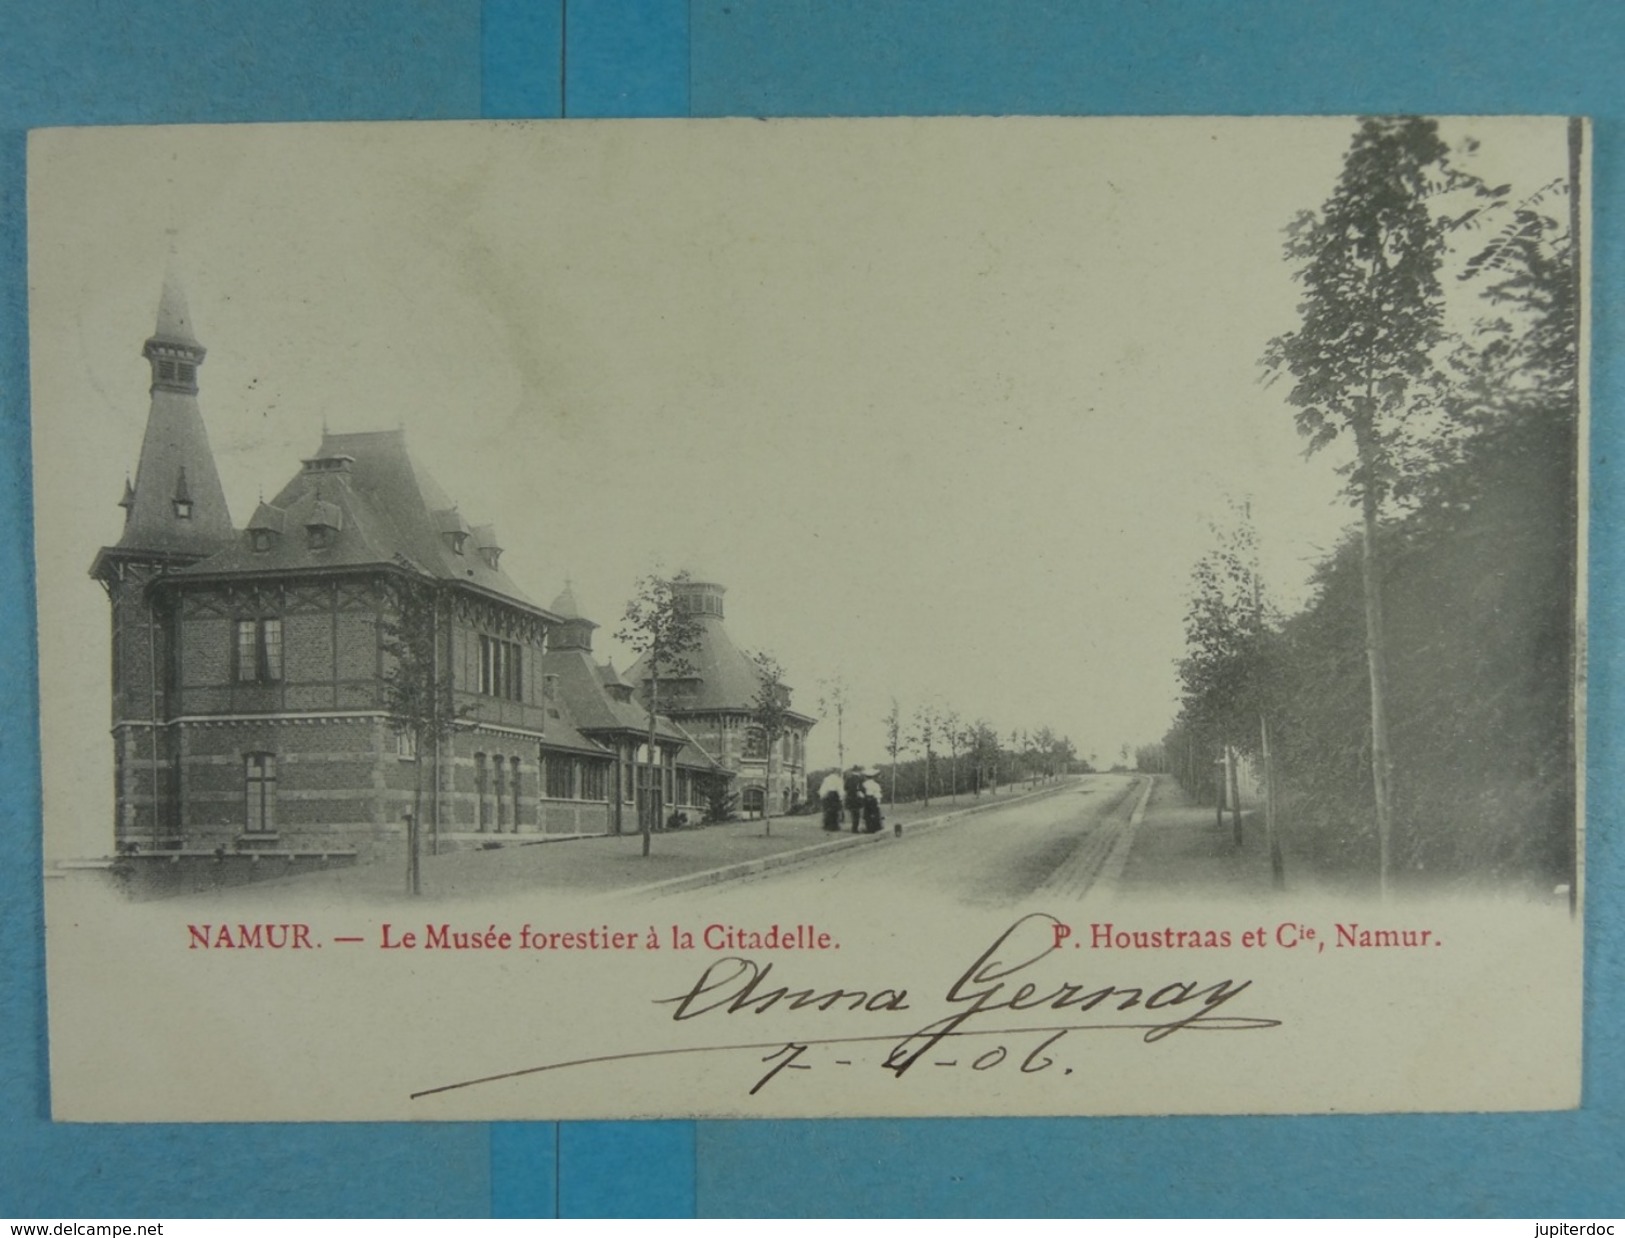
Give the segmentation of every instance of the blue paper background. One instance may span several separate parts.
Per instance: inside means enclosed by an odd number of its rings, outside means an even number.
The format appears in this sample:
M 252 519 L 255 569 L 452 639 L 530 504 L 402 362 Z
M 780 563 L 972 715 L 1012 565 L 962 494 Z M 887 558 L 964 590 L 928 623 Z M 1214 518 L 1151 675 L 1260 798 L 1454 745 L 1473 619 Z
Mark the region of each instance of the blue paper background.
M 1501 0 L 1124 0 L 778 0 L 351 0 L 56 0 L 0 0 L 0 570 L 15 586 L 0 595 L 0 819 L 11 843 L 0 896 L 0 1215 L 23 1218 L 249 1215 L 732 1215 L 736 1214 L 1423 1215 L 1621 1216 L 1625 1207 L 1625 930 L 1621 847 L 1615 828 L 1621 624 L 1620 392 L 1621 156 L 1625 151 L 1625 9 L 1605 1 L 1510 5 Z M 1536 1115 L 1297 1118 L 261 1126 L 52 1126 L 47 1095 L 28 433 L 24 191 L 24 131 L 45 125 L 555 116 L 1357 112 L 1364 111 L 1583 113 L 1595 118 L 1590 732 L 1585 1092 L 1580 1112 Z

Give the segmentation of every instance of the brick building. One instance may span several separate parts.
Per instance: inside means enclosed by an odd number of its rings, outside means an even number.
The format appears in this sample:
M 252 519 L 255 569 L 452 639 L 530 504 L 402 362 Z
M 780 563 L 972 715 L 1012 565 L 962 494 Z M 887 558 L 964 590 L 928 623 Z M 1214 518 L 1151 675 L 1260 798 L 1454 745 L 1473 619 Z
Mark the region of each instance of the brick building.
M 686 658 L 692 673 L 686 676 L 661 676 L 660 702 L 664 712 L 697 740 L 700 746 L 735 776 L 742 811 L 759 815 L 768 801 L 776 814 L 790 811 L 805 797 L 806 739 L 815 719 L 792 711 L 769 762 L 768 739 L 754 716 L 763 681 L 755 662 L 734 644 L 724 625 L 724 585 L 690 575 L 676 583 L 676 601 L 699 620 L 698 648 Z M 646 694 L 648 683 L 642 658 L 628 671 L 628 678 Z M 790 689 L 781 685 L 784 706 L 789 705 Z
M 125 485 L 123 535 L 98 553 L 91 570 L 111 600 L 116 843 L 122 853 L 399 856 L 419 785 L 427 851 L 539 832 L 602 833 L 635 828 L 640 801 L 656 820 L 675 805 L 694 811 L 704 802 L 707 779 L 728 776 L 681 726 L 662 718 L 655 733 L 662 779 L 654 797 L 632 767 L 646 752 L 646 719 L 613 667 L 591 661 L 591 623 L 579 616 L 567 589 L 553 610 L 533 604 L 506 574 L 500 537 L 490 524 L 473 526 L 408 451 L 404 431 L 328 434 L 291 480 L 239 530 L 232 523 L 198 404 L 198 375 L 205 358 L 178 287 L 167 284 L 145 353 L 152 367 L 151 404 L 135 479 Z M 414 635 L 421 641 L 430 693 L 456 725 L 421 742 L 404 729 L 390 691 L 399 649 Z
M 543 662 L 544 678 L 562 703 L 575 730 L 609 756 L 610 763 L 603 774 L 609 833 L 630 832 L 641 828 L 640 804 L 652 812 L 651 827 L 660 825 L 674 810 L 696 822 L 705 816 L 711 783 L 730 780 L 728 770 L 702 747 L 694 735 L 670 717 L 657 714 L 655 736 L 658 759 L 652 766 L 648 759 L 648 712 L 633 699 L 634 690 L 609 661 L 597 664 L 592 655 L 592 634 L 599 625 L 581 616 L 569 585 L 550 607 L 560 620 L 551 634 Z M 654 768 L 655 795 L 647 794 Z

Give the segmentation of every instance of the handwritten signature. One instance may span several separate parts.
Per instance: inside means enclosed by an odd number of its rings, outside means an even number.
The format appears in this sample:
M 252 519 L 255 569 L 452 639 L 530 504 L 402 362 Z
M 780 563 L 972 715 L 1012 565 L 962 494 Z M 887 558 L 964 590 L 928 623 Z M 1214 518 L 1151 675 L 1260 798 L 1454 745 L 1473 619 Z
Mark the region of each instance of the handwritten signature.
M 706 1053 L 768 1052 L 759 1060 L 767 1067 L 747 1093 L 756 1096 L 784 1070 L 809 1070 L 812 1064 L 801 1061 L 815 1047 L 869 1044 L 889 1045 L 880 1065 L 899 1079 L 924 1062 L 943 1067 L 961 1066 L 960 1058 L 942 1059 L 943 1043 L 958 1038 L 1032 1038 L 1036 1041 L 1019 1065 L 1022 1074 L 1036 1074 L 1058 1065 L 1052 1050 L 1072 1032 L 1137 1031 L 1144 1043 L 1153 1044 L 1182 1031 L 1229 1032 L 1266 1030 L 1280 1026 L 1280 1020 L 1218 1012 L 1252 986 L 1252 980 L 1174 981 L 1153 989 L 1140 985 L 1097 984 L 1044 977 L 1038 965 L 1059 950 L 1058 919 L 1045 913 L 1030 913 L 1003 931 L 955 980 L 944 995 L 947 1010 L 911 1031 L 822 1037 L 792 1037 L 624 1052 L 548 1063 L 424 1089 L 411 1094 L 412 1099 L 559 1070 L 620 1061 Z M 915 1010 L 908 988 L 848 989 L 797 988 L 776 981 L 773 963 L 732 955 L 711 962 L 684 993 L 654 1000 L 657 1005 L 672 1006 L 672 1021 L 779 1011 L 890 1014 Z M 1005 1062 L 1009 1048 L 998 1044 L 968 1060 L 972 1070 L 989 1070 Z M 1011 1015 L 1061 1013 L 1065 1021 L 1019 1022 L 988 1026 L 988 1016 L 1001 1012 Z M 853 1066 L 852 1058 L 836 1058 L 834 1065 Z M 1094 1011 L 1094 1021 L 1075 1018 Z

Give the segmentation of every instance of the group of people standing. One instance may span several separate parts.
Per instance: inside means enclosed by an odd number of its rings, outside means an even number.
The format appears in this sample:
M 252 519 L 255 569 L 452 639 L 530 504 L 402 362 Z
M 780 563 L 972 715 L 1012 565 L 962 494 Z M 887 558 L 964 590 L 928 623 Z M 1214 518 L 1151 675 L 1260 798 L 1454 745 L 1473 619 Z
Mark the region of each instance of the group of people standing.
M 836 833 L 842 829 L 843 808 L 850 818 L 852 832 L 878 833 L 883 827 L 881 804 L 882 789 L 878 781 L 878 770 L 854 766 L 843 774 L 832 772 L 823 779 L 819 791 L 823 815 L 823 829 Z M 902 833 L 899 825 L 896 833 Z

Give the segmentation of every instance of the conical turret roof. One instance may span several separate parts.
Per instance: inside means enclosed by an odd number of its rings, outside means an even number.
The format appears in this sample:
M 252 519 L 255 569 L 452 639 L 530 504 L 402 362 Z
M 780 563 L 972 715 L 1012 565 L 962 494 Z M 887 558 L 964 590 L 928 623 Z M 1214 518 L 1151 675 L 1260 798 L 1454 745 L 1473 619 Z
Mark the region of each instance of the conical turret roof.
M 578 603 L 575 597 L 571 584 L 567 582 L 564 587 L 551 604 L 549 609 L 562 620 L 583 620 Z
M 673 690 L 669 712 L 678 717 L 691 712 L 750 710 L 762 683 L 760 673 L 753 660 L 735 645 L 724 624 L 721 602 L 725 587 L 713 578 L 700 581 L 691 571 L 678 581 L 675 592 L 698 621 L 698 639 L 695 648 L 686 655 L 690 674 L 662 677 L 686 681 L 686 687 L 680 694 Z M 646 656 L 640 657 L 626 673 L 626 678 L 640 687 L 646 682 L 648 671 Z
M 196 348 L 202 347 L 194 333 L 188 304 L 183 288 L 171 271 L 166 275 L 159 304 L 154 340 Z
M 233 541 L 234 530 L 195 392 L 154 384 L 133 492 L 126 494 L 126 521 L 118 549 L 200 555 L 212 553 Z M 177 282 L 168 279 L 160 301 L 155 332 L 144 351 L 151 357 L 155 346 L 182 349 L 198 363 L 204 350 L 193 333 L 188 306 Z

